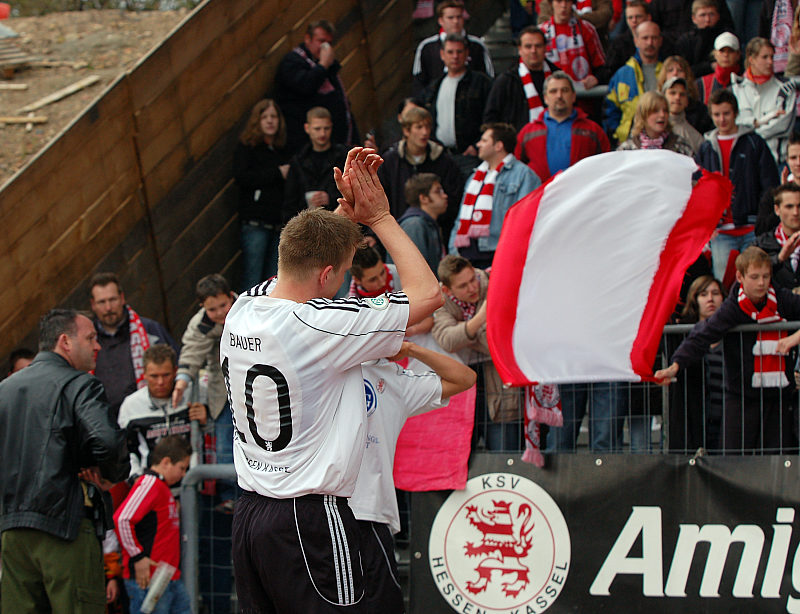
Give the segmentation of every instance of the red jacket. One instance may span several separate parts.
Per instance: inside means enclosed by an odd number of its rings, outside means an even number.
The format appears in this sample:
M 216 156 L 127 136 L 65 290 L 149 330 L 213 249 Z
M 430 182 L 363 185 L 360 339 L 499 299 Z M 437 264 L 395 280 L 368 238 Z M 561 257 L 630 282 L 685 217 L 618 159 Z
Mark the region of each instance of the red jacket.
M 139 477 L 122 505 L 116 510 L 114 517 L 117 533 L 123 552 L 123 578 L 135 578 L 133 564 L 147 555 L 155 562 L 165 561 L 177 568 L 172 580 L 180 578 L 180 537 L 178 508 L 169 487 L 157 474 L 149 470 L 145 474 Z M 156 570 L 152 567 L 151 574 Z
M 528 165 L 539 177 L 542 182 L 546 181 L 551 175 L 547 160 L 546 148 L 547 144 L 547 129 L 542 112 L 537 119 L 523 127 L 517 137 L 517 144 L 514 154 L 522 162 Z M 572 123 L 571 137 L 570 164 L 573 165 L 582 159 L 596 154 L 608 152 L 610 148 L 609 140 L 601 126 L 589 119 L 586 113 L 581 108 L 576 108 L 576 116 Z

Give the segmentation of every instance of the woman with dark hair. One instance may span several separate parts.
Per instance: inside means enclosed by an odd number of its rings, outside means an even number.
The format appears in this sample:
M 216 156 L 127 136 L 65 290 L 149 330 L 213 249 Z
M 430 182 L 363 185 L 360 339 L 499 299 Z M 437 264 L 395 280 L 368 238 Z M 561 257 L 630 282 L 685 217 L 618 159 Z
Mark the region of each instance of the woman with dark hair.
M 723 408 L 723 359 L 721 341 L 709 347 L 702 362 L 679 372 L 678 383 L 670 392 L 669 415 L 669 451 L 691 453 L 701 447 L 711 451 L 721 449 L 721 440 Z M 693 324 L 708 319 L 721 305 L 727 294 L 721 282 L 710 275 L 704 275 L 694 280 L 688 291 L 686 303 L 679 319 L 680 324 Z M 668 339 L 668 355 L 672 354 L 683 339 L 676 336 Z
M 671 130 L 667 98 L 663 94 L 652 91 L 643 94 L 639 97 L 630 138 L 618 146 L 618 150 L 657 149 L 666 149 L 692 157 L 693 150 L 690 144 Z
M 284 149 L 286 138 L 286 122 L 277 104 L 272 99 L 262 99 L 253 107 L 248 121 L 240 136 L 234 156 L 234 177 L 239 187 L 239 214 L 241 227 L 242 270 L 240 288 L 246 290 L 277 273 L 278 246 L 279 236 L 284 220 L 283 204 L 284 198 L 284 184 L 289 168 L 289 154 Z
M 739 126 L 751 128 L 766 141 L 778 166 L 785 160 L 786 144 L 791 134 L 795 119 L 796 87 L 792 82 L 776 77 L 773 70 L 774 47 L 770 41 L 764 38 L 756 37 L 749 42 L 745 51 L 745 73 L 739 77 L 732 77 L 732 90 L 738 102 L 739 110 L 736 122 Z

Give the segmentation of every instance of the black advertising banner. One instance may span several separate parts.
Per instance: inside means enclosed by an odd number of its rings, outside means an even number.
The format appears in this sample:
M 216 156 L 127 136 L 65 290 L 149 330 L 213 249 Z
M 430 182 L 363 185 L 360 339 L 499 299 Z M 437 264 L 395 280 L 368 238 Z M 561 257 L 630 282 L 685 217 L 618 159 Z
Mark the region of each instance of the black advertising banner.
M 800 480 L 797 457 L 786 456 L 689 458 L 669 455 L 565 455 L 554 458 L 546 469 L 539 469 L 508 455 L 480 454 L 471 460 L 468 484 L 463 491 L 412 494 L 411 611 L 416 613 L 515 614 L 574 612 L 725 613 L 800 612 L 800 534 L 795 517 L 800 505 Z

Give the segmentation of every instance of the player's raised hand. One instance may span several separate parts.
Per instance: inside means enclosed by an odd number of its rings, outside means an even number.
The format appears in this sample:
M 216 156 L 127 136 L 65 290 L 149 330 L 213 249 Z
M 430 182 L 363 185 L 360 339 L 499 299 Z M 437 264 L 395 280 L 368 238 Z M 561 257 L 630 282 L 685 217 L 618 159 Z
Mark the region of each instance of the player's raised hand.
M 371 227 L 390 214 L 388 200 L 377 174 L 377 169 L 383 161 L 377 154 L 371 153 L 367 150 L 363 150 L 352 159 L 349 171 L 351 185 L 353 193 L 353 220 Z
M 374 149 L 362 147 L 353 147 L 348 153 L 343 169 L 334 168 L 334 179 L 338 189 L 342 195 L 343 199 L 352 206 L 354 202 L 351 181 L 351 175 L 350 170 L 355 159 L 366 160 L 368 156 L 377 154 Z M 383 161 L 381 157 L 377 156 L 381 164 Z

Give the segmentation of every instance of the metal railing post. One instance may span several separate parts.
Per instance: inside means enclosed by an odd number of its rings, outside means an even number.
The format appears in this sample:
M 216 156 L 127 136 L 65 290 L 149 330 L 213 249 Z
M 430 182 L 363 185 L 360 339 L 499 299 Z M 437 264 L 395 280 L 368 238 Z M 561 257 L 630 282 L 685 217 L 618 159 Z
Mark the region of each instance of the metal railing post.
M 192 604 L 192 611 L 197 613 L 199 604 L 199 588 L 198 584 L 199 566 L 199 510 L 197 502 L 197 490 L 196 486 L 201 480 L 211 479 L 236 480 L 236 472 L 233 464 L 219 465 L 204 465 L 200 464 L 190 469 L 182 480 L 181 491 L 181 537 L 185 547 L 184 551 L 185 555 L 181 561 L 181 574 Z

